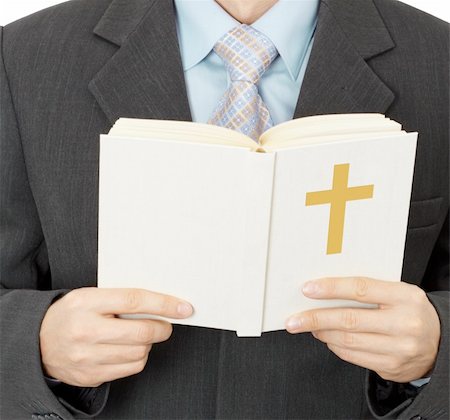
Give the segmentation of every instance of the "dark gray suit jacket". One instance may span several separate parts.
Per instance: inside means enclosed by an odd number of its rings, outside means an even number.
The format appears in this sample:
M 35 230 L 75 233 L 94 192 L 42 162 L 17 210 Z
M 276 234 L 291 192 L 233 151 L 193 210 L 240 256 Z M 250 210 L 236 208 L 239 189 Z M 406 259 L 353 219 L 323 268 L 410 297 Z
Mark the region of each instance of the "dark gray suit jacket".
M 38 335 L 43 314 L 54 299 L 69 289 L 96 285 L 97 251 L 97 185 L 99 134 L 107 132 L 118 116 L 187 120 L 191 118 L 179 54 L 172 0 L 79 0 L 56 6 L 9 25 L 3 29 L 1 72 L 1 334 L 1 419 L 57 418 L 82 417 L 84 411 L 105 419 L 123 418 L 366 418 L 374 415 L 405 418 L 448 418 L 448 332 L 449 328 L 448 169 L 449 100 L 448 69 L 449 62 L 448 25 L 438 20 L 393 0 L 322 0 L 314 46 L 295 114 L 296 117 L 324 113 L 381 112 L 402 123 L 406 130 L 420 132 L 403 272 L 403 280 L 423 286 L 438 311 L 442 325 L 442 336 L 437 363 L 430 382 L 417 396 L 406 386 L 388 383 L 358 367 L 342 362 L 309 334 L 290 335 L 285 332 L 266 333 L 262 338 L 239 338 L 232 332 L 177 326 L 171 339 L 153 348 L 148 365 L 142 373 L 93 390 L 69 387 L 51 390 L 45 382 L 41 368 Z

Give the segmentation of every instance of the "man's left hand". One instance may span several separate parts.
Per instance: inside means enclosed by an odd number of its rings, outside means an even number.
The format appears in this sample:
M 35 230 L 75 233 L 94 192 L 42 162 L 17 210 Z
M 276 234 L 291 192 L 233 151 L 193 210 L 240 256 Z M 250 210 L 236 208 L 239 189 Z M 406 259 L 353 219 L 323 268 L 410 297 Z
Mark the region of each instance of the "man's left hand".
M 311 332 L 314 337 L 327 344 L 328 348 L 343 360 L 374 371 L 384 379 L 402 383 L 412 381 L 429 375 L 435 363 L 440 339 L 440 322 L 436 311 L 423 290 L 416 286 L 402 282 L 390 282 L 360 277 L 352 278 L 326 278 L 307 282 L 303 289 L 304 296 L 315 299 L 346 299 L 379 305 L 375 308 L 327 308 L 311 310 L 294 315 L 287 320 L 286 327 L 290 333 Z

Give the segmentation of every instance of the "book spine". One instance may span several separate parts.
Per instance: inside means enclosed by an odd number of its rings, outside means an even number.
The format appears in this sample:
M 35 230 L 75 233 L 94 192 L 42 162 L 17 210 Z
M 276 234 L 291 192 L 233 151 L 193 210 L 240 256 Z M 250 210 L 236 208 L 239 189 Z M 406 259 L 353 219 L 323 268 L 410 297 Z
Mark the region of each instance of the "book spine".
M 246 182 L 247 195 L 246 200 L 245 229 L 245 235 L 243 267 L 243 276 L 244 280 L 239 286 L 240 294 L 238 298 L 240 302 L 241 313 L 246 315 L 239 318 L 239 324 L 236 331 L 238 336 L 260 336 L 262 331 L 267 258 L 271 211 L 275 155 L 271 153 L 248 153 L 248 168 Z

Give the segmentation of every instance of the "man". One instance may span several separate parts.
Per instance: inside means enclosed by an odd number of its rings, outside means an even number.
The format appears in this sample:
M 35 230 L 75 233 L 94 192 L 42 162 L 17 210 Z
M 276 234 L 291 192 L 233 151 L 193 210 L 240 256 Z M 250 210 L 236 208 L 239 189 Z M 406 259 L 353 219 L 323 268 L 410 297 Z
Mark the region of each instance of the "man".
M 9 418 L 176 418 L 362 418 L 371 417 L 448 418 L 448 25 L 393 0 L 322 0 L 316 21 L 314 13 L 298 38 L 292 39 L 290 29 L 295 29 L 288 7 L 302 15 L 314 12 L 314 2 L 228 1 L 204 2 L 176 1 L 177 15 L 171 0 L 93 0 L 66 3 L 12 24 L 3 30 L 1 102 L 2 210 L 2 417 Z M 116 315 L 129 312 L 158 314 L 177 318 L 191 315 L 189 302 L 145 290 L 95 290 L 96 264 L 98 138 L 119 116 L 187 120 L 208 113 L 187 62 L 191 44 L 182 36 L 193 9 L 215 7 L 210 26 L 226 11 L 240 23 L 259 25 L 262 18 L 279 15 L 266 30 L 287 26 L 286 44 L 277 40 L 279 56 L 261 80 L 260 94 L 276 123 L 285 118 L 337 112 L 381 112 L 402 123 L 406 130 L 420 133 L 403 273 L 405 283 L 389 284 L 373 279 L 323 279 L 309 284 L 302 292 L 314 298 L 353 298 L 378 304 L 378 309 L 362 311 L 337 309 L 295 314 L 287 322 L 287 331 L 265 334 L 260 338 L 238 338 L 231 332 L 189 327 L 173 327 L 162 321 L 117 319 Z M 210 50 L 197 58 L 208 67 L 210 77 L 227 74 L 224 66 Z M 302 42 L 305 48 L 297 58 L 298 73 L 289 81 L 289 46 Z M 269 78 L 301 95 L 293 104 L 270 88 Z M 202 22 L 192 21 L 190 29 Z

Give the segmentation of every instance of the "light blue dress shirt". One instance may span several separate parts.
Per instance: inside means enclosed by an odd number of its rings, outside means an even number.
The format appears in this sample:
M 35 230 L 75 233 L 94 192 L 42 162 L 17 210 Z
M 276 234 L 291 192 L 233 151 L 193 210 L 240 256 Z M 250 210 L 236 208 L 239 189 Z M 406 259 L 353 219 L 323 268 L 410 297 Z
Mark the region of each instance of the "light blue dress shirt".
M 274 125 L 292 119 L 298 98 L 312 46 L 319 5 L 319 0 L 280 0 L 251 26 L 263 33 L 273 42 L 278 51 L 279 55 L 264 74 L 258 84 L 259 92 L 271 115 Z M 221 59 L 213 50 L 215 43 L 229 30 L 240 24 L 213 0 L 175 0 L 179 43 L 189 102 L 193 121 L 204 123 L 208 121 L 230 82 L 228 73 Z

